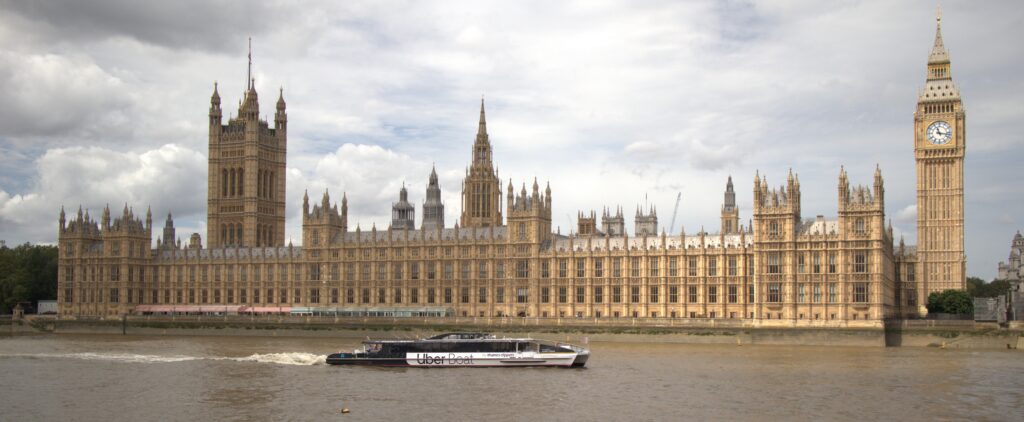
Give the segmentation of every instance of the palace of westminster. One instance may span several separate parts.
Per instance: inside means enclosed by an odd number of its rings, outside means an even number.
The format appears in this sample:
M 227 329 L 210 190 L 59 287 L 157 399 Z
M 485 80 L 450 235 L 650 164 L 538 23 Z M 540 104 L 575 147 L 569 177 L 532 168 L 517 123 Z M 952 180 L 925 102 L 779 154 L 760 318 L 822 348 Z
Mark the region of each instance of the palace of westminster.
M 479 124 L 462 190 L 461 218 L 446 225 L 436 171 L 429 175 L 419 228 L 404 186 L 393 206 L 390 228 L 368 230 L 349 227 L 347 197 L 333 203 L 326 191 L 319 202 L 302 199 L 302 246 L 285 245 L 285 184 L 288 118 L 282 92 L 277 101 L 273 126 L 259 117 L 259 102 L 251 77 L 237 115 L 223 124 L 221 100 L 215 84 L 209 111 L 208 220 L 205 247 L 197 233 L 184 245 L 177 238 L 170 214 L 154 250 L 152 216 L 138 217 L 126 206 L 119 217 L 106 208 L 98 222 L 81 210 L 68 221 L 62 208 L 59 223 L 59 314 L 65 317 L 110 317 L 136 313 L 284 313 L 297 309 L 319 314 L 344 309 L 412 310 L 443 309 L 443 315 L 459 317 L 604 318 L 649 318 L 744 319 L 754 324 L 787 325 L 878 326 L 884 319 L 920 316 L 929 292 L 965 288 L 963 165 L 965 150 L 965 114 L 958 89 L 951 79 L 950 60 L 942 41 L 940 18 L 913 120 L 917 186 L 917 246 L 894 244 L 892 226 L 886 224 L 884 181 L 877 167 L 870 185 L 852 185 L 841 168 L 837 177 L 837 219 L 803 218 L 800 179 L 790 171 L 780 187 L 770 187 L 767 177 L 754 175 L 752 225 L 742 226 L 731 177 L 725 187 L 719 233 L 660 233 L 655 211 L 637 209 L 633 234 L 626 233 L 622 209 L 604 209 L 599 225 L 596 212 L 578 213 L 578 228 L 569 236 L 551 232 L 553 197 L 551 186 L 502 184 L 496 172 L 482 102 Z

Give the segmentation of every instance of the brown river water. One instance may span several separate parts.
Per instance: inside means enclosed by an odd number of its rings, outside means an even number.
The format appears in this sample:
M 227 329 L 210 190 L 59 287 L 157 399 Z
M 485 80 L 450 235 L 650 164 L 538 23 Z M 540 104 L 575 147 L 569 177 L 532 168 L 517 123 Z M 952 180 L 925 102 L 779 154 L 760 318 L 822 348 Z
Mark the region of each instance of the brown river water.
M 973 351 L 926 348 L 867 348 L 606 343 L 590 342 L 592 355 L 586 368 L 401 368 L 337 367 L 323 364 L 326 353 L 355 348 L 359 339 L 251 337 L 160 337 L 89 335 L 0 336 L 0 420 L 138 421 L 143 420 L 333 420 L 349 421 L 518 420 L 538 421 L 563 420 L 1024 420 L 1024 351 Z

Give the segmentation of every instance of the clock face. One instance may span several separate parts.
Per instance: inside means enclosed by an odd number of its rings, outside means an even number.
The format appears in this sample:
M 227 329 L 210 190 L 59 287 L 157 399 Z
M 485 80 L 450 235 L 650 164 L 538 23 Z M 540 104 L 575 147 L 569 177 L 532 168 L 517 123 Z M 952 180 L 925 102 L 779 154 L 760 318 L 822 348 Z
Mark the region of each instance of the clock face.
M 928 140 L 933 144 L 938 145 L 943 145 L 949 142 L 952 136 L 952 131 L 950 125 L 944 121 L 937 121 L 928 126 L 927 131 L 926 130 Z

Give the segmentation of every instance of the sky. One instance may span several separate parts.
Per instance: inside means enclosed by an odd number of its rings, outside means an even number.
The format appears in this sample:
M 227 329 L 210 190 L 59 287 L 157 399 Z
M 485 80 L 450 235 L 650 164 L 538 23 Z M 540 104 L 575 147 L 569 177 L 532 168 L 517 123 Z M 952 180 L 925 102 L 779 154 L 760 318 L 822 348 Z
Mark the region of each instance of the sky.
M 897 237 L 915 243 L 916 200 L 913 149 L 913 114 L 935 34 L 935 1 L 516 1 L 398 1 L 292 2 L 205 1 L 145 2 L 118 0 L 0 1 L 0 223 L 0 236 L 7 244 L 56 242 L 60 206 L 73 215 L 81 205 L 96 218 L 107 203 L 116 214 L 126 203 L 139 216 L 151 207 L 157 229 L 171 212 L 179 234 L 206 233 L 207 115 L 215 81 L 227 114 L 235 112 L 245 86 L 248 37 L 252 37 L 253 73 L 263 113 L 272 121 L 273 103 L 282 89 L 289 117 L 286 238 L 301 241 L 301 197 L 306 190 L 314 202 L 328 189 L 333 202 L 348 194 L 350 228 L 388 227 L 391 206 L 404 182 L 419 219 L 430 167 L 436 164 L 449 227 L 459 218 L 461 181 L 470 162 L 481 96 L 486 100 L 489 133 L 503 186 L 551 182 L 554 225 L 564 234 L 575 228 L 576 212 L 623 206 L 629 228 L 638 205 L 656 206 L 662 229 L 717 232 L 725 180 L 733 176 L 742 221 L 750 220 L 754 174 L 764 175 L 772 186 L 782 185 L 790 169 L 800 177 L 803 218 L 836 218 L 838 169 L 845 166 L 852 184 L 870 185 L 876 164 L 885 177 L 886 211 Z M 1024 227 L 1024 188 L 1020 181 L 1024 133 L 1018 127 L 1024 119 L 1024 55 L 1014 40 L 1024 39 L 1024 8 L 1016 1 L 947 1 L 942 4 L 943 36 L 967 112 L 965 214 L 968 275 L 991 279 L 1008 253 L 1013 233 Z

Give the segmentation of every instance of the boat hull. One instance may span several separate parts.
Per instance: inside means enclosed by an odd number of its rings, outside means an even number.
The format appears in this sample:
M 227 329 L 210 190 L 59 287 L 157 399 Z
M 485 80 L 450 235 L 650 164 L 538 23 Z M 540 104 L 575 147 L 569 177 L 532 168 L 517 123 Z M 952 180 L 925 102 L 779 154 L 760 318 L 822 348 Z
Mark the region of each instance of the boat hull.
M 326 358 L 326 363 L 333 365 L 403 366 L 418 367 L 527 367 L 546 366 L 561 367 L 584 366 L 586 359 L 579 363 L 579 353 L 528 353 L 407 353 L 405 357 L 371 357 L 348 353 L 338 353 L 330 355 Z

